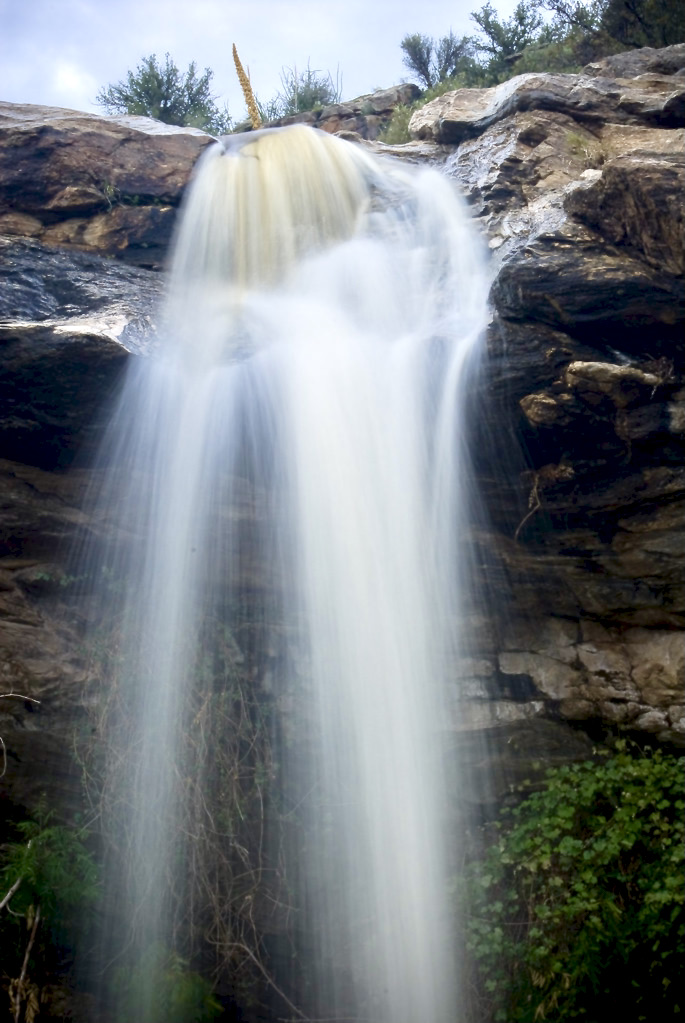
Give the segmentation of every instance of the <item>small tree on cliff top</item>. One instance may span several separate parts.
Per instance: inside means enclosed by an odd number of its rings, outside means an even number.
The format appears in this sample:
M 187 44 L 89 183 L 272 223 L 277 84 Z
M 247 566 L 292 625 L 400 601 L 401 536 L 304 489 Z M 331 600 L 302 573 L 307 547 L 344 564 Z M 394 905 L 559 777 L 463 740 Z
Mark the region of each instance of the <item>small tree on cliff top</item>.
M 400 44 L 404 54 L 403 63 L 425 88 L 430 88 L 453 77 L 471 64 L 474 49 L 472 40 L 465 36 L 459 39 L 451 32 L 447 35 L 437 40 L 422 34 L 416 33 L 405 36 Z
M 196 127 L 215 135 L 226 133 L 231 129 L 231 121 L 226 108 L 219 110 L 209 88 L 214 73 L 208 68 L 199 76 L 195 62 L 191 62 L 184 74 L 166 53 L 163 65 L 154 54 L 142 59 L 135 71 L 129 71 L 125 80 L 101 89 L 96 97 L 96 102 L 110 114 L 127 114 L 148 116 L 168 124 Z

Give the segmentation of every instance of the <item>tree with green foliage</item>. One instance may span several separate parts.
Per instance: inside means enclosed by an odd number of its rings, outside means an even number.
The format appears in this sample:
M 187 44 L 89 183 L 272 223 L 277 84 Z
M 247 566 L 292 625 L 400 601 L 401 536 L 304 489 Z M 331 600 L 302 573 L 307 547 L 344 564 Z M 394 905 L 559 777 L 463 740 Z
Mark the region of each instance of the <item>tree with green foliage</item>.
M 168 124 L 195 127 L 214 135 L 221 135 L 230 131 L 232 124 L 226 106 L 222 111 L 218 108 L 210 89 L 213 72 L 207 67 L 203 74 L 198 74 L 196 63 L 192 61 L 185 73 L 178 68 L 167 53 L 163 64 L 155 55 L 146 56 L 134 71 L 129 71 L 125 80 L 101 89 L 96 97 L 96 102 L 110 114 L 123 114 L 148 116 Z
M 477 36 L 457 39 L 451 33 L 439 40 L 417 33 L 405 36 L 401 43 L 404 63 L 423 86 L 429 89 L 452 79 L 456 88 L 499 84 L 516 74 L 527 72 L 578 72 L 588 62 L 623 50 L 648 46 L 658 48 L 685 42 L 685 5 L 666 0 L 520 0 L 509 19 L 501 18 L 489 0 L 482 8 L 470 14 L 479 29 Z M 543 17 L 543 11 L 553 15 L 551 19 Z
M 578 29 L 595 38 L 596 43 L 604 48 L 604 52 L 611 52 L 616 49 L 650 47 L 660 48 L 685 41 L 685 6 L 670 0 L 595 0 L 587 5 L 576 0 L 541 0 L 541 6 L 554 14 L 557 25 L 569 31 Z
M 500 20 L 489 3 L 478 12 L 471 15 L 479 26 L 482 34 L 477 46 L 481 55 L 486 81 L 493 84 L 525 71 L 579 71 L 585 63 L 622 50 L 650 46 L 658 48 L 685 41 L 685 7 L 670 0 L 546 0 L 521 0 L 510 20 Z M 544 21 L 540 11 L 546 11 L 554 15 L 551 21 Z
M 473 41 L 464 35 L 460 40 L 451 32 L 438 40 L 416 33 L 405 36 L 400 45 L 404 53 L 403 60 L 404 64 L 424 88 L 428 89 L 438 84 L 453 78 L 461 71 L 472 65 L 474 52 Z
M 506 813 L 484 859 L 472 866 L 463 890 L 468 918 L 468 943 L 486 1002 L 484 1015 L 504 1023 L 609 1019 L 615 1012 L 617 991 L 621 990 L 621 1019 L 626 1023 L 671 1018 L 682 1009 L 685 936 L 683 871 L 685 834 L 682 760 L 661 751 L 642 753 L 620 740 L 613 751 L 594 760 L 549 770 L 545 786 Z
M 471 17 L 479 27 L 481 35 L 475 43 L 483 68 L 487 84 L 493 84 L 510 77 L 516 63 L 526 48 L 536 43 L 544 22 L 535 0 L 520 0 L 510 19 L 499 19 L 496 11 L 488 1 L 479 11 L 471 13 Z

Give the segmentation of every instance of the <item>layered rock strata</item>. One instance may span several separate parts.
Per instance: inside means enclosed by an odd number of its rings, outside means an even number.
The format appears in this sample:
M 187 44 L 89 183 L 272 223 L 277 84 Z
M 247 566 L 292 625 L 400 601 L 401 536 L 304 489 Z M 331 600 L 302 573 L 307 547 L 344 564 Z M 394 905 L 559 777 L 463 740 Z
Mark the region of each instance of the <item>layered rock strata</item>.
M 495 636 L 471 683 L 484 699 L 513 680 L 526 697 L 518 708 L 506 702 L 501 712 L 512 716 L 554 712 L 570 720 L 612 723 L 684 744 L 685 614 L 685 396 L 682 340 L 685 166 L 685 45 L 619 55 L 576 75 L 525 75 L 489 90 L 462 90 L 439 98 L 415 114 L 409 127 L 424 145 L 454 143 L 445 170 L 462 184 L 492 250 L 494 319 L 489 334 L 488 380 L 481 407 L 481 477 L 493 526 L 476 537 L 488 577 L 507 593 L 506 606 L 495 598 Z M 518 456 L 521 460 L 518 475 L 502 470 Z

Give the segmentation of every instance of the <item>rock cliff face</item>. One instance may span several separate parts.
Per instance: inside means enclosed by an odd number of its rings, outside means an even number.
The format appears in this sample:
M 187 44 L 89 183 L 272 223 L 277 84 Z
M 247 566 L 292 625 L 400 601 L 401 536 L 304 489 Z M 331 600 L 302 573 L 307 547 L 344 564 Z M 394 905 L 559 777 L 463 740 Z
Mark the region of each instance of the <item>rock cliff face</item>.
M 493 651 L 479 664 L 484 698 L 509 678 L 526 684 L 523 688 L 567 720 L 611 722 L 680 743 L 685 742 L 682 684 L 685 677 L 684 496 L 685 413 L 683 379 L 683 196 L 685 192 L 685 45 L 661 51 L 639 51 L 610 58 L 580 75 L 525 75 L 488 90 L 462 90 L 440 97 L 415 114 L 409 128 L 419 140 L 439 146 L 447 170 L 465 189 L 493 253 L 493 309 L 486 388 L 483 397 L 479 469 L 493 528 L 476 538 L 487 575 L 506 596 L 506 607 L 495 597 Z M 526 463 L 517 479 L 501 469 L 519 450 Z M 532 713 L 529 697 L 517 713 Z
M 685 386 L 681 337 L 683 317 L 683 172 L 685 53 L 684 46 L 617 56 L 578 75 L 526 75 L 492 89 L 449 93 L 418 111 L 411 122 L 417 141 L 395 151 L 399 157 L 440 161 L 466 194 L 491 249 L 493 318 L 482 387 L 473 404 L 475 466 L 487 518 L 466 538 L 482 577 L 483 604 L 472 610 L 473 656 L 454 666 L 454 690 L 469 694 L 469 714 L 453 721 L 454 730 L 501 729 L 512 755 L 572 756 L 588 747 L 583 729 L 616 726 L 685 744 L 682 687 L 685 664 L 685 533 Z M 162 262 L 183 188 L 209 137 L 136 118 L 116 119 L 0 103 L 0 396 L 0 616 L 0 690 L 40 699 L 40 706 L 14 698 L 0 700 L 0 728 L 9 756 L 2 793 L 16 803 L 30 803 L 46 786 L 66 800 L 79 785 L 68 752 L 74 731 L 88 729 L 89 670 L 81 649 L 80 626 L 89 611 L 74 604 L 66 551 L 76 532 L 102 530 L 80 508 L 93 471 L 86 468 L 122 366 L 154 340 Z

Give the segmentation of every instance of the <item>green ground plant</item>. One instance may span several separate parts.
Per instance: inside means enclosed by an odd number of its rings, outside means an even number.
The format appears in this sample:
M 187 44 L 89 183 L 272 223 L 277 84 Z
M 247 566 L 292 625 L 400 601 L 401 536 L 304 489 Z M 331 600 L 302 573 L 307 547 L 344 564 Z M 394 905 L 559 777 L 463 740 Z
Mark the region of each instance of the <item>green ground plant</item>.
M 479 1016 L 509 1023 L 580 1020 L 596 1023 L 611 1017 L 620 989 L 623 1023 L 669 1018 L 681 1011 L 685 937 L 683 873 L 685 826 L 681 760 L 664 752 L 641 752 L 620 740 L 613 751 L 591 761 L 549 770 L 544 790 L 531 793 L 519 806 L 506 812 L 497 828 L 497 838 L 482 861 L 471 867 L 462 892 L 468 923 L 468 947 L 476 967 L 477 986 L 484 994 Z
M 141 960 L 135 966 L 117 971 L 114 980 L 114 998 L 119 1007 L 119 1019 L 124 1023 L 134 1020 L 145 1023 L 209 1023 L 223 1012 L 223 1008 L 214 996 L 212 984 L 198 973 L 190 969 L 188 962 L 162 945 L 156 944 L 147 949 Z

